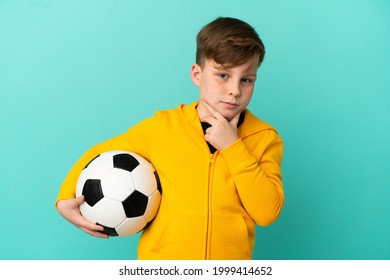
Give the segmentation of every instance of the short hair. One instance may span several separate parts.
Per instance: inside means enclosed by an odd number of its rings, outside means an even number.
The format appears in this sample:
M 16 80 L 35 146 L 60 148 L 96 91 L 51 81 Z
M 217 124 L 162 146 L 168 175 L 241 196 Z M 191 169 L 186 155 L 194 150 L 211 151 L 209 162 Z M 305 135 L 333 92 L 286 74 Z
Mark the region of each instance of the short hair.
M 206 59 L 212 59 L 217 63 L 227 67 L 233 67 L 241 65 L 245 63 L 255 55 L 259 55 L 258 67 L 264 59 L 265 49 L 263 43 L 258 34 L 252 26 L 245 22 L 235 18 L 223 17 L 219 17 L 202 28 L 199 32 L 196 38 L 197 45 L 196 56 L 196 63 L 203 68 Z

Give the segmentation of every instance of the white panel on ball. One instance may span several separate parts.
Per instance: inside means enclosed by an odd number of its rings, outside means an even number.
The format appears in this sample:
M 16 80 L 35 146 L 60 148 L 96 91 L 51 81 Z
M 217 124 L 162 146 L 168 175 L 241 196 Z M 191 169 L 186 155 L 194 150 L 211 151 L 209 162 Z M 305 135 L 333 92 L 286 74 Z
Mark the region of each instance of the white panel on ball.
M 109 171 L 101 180 L 102 189 L 104 197 L 106 197 L 114 200 L 121 201 L 125 200 L 135 189 L 134 184 L 132 173 L 122 169 L 114 168 Z
M 93 223 L 95 223 L 97 222 L 96 218 L 94 214 L 94 212 L 91 206 L 90 206 L 86 203 L 82 203 L 80 206 L 80 210 L 83 214 L 83 217 L 87 220 Z
M 125 220 L 126 216 L 121 202 L 119 202 L 105 197 L 93 206 L 93 211 L 98 223 L 108 227 L 115 228 Z
M 113 163 L 111 159 L 110 161 L 111 158 L 104 154 L 103 154 L 98 157 L 101 157 L 91 161 L 87 168 L 89 174 L 89 178 L 100 179 L 113 168 Z
M 146 210 L 144 215 L 146 219 L 148 222 L 152 220 L 155 216 L 159 208 L 160 201 L 161 199 L 161 195 L 159 191 L 155 191 L 155 193 L 151 196 L 149 197 L 148 206 Z
M 147 222 L 145 218 L 146 217 L 140 216 L 139 217 L 129 218 L 126 219 L 122 224 L 117 227 L 116 228 L 117 233 L 121 236 L 126 236 L 135 234 L 142 230 L 145 226 L 146 226 Z
M 142 165 L 140 165 L 132 171 L 133 179 L 134 179 L 135 189 L 140 191 L 147 196 L 151 195 L 155 192 L 157 187 L 156 178 L 153 173 L 153 168 L 149 166 L 149 167 Z

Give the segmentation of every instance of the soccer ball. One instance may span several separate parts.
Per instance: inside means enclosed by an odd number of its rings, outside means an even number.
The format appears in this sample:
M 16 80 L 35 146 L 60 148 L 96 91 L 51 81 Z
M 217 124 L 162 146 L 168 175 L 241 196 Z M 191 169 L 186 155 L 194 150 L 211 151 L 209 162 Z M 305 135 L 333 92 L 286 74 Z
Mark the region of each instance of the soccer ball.
M 78 179 L 76 187 L 76 196 L 85 195 L 85 202 L 80 205 L 80 212 L 85 219 L 104 227 L 104 233 L 113 236 L 127 236 L 135 234 L 146 228 L 154 218 L 157 213 L 160 203 L 162 190 L 157 173 L 151 164 L 139 155 L 128 151 L 110 151 L 101 154 L 88 163 L 82 171 Z

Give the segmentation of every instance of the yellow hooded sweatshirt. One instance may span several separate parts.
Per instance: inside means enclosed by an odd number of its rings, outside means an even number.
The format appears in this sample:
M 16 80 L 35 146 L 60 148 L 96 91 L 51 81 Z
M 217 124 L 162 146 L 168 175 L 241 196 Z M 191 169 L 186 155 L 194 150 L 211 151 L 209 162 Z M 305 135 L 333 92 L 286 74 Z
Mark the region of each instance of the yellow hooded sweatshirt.
M 284 202 L 284 194 L 282 185 L 280 168 L 283 146 L 281 139 L 273 128 L 256 117 L 247 109 L 244 121 L 238 128 L 239 139 L 228 148 L 211 154 L 205 139 L 196 108 L 198 101 L 190 105 L 181 105 L 176 109 L 158 111 L 155 116 L 147 119 L 132 127 L 125 133 L 95 146 L 85 153 L 73 167 L 62 184 L 57 200 L 74 198 L 76 182 L 81 171 L 88 162 L 99 154 L 111 150 L 127 150 L 137 153 L 152 163 L 158 174 L 162 185 L 162 199 L 158 213 L 149 227 L 142 232 L 138 247 L 138 259 L 251 259 L 254 246 L 256 224 L 263 226 L 269 225 L 278 218 Z

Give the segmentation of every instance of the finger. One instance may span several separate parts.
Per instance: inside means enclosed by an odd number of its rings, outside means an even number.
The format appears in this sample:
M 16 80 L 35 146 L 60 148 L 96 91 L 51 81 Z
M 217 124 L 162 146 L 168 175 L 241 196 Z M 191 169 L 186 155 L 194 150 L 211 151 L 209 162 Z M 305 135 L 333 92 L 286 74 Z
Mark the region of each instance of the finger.
M 217 120 L 213 116 L 209 115 L 205 115 L 207 116 L 203 116 L 201 119 L 202 123 L 203 122 L 209 123 L 212 127 L 213 125 L 214 124 L 215 124 Z
M 205 134 L 205 140 L 210 143 L 211 143 L 211 136 L 209 134 Z
M 87 220 L 83 217 L 81 215 L 82 219 L 80 222 L 80 227 L 84 229 L 86 229 L 92 231 L 103 231 L 104 229 L 104 227 L 95 223 L 91 222 Z
M 88 229 L 93 230 L 91 231 L 96 231 L 100 232 L 104 230 L 104 227 L 103 226 L 91 223 L 88 225 Z
M 234 124 L 234 127 L 237 127 L 238 123 L 240 118 L 241 112 L 240 112 L 234 116 L 233 119 L 232 118 L 230 122 L 233 126 Z
M 90 235 L 97 237 L 102 238 L 108 239 L 110 237 L 106 234 L 102 233 L 98 231 L 93 231 L 86 229 L 83 230 Z
M 225 119 L 223 115 L 218 112 L 215 108 L 210 105 L 204 100 L 202 100 L 202 102 L 207 111 L 215 118 L 219 120 L 224 119 Z
M 75 201 L 76 201 L 77 205 L 78 206 L 82 204 L 85 200 L 85 199 L 84 195 L 79 195 L 81 196 L 77 197 Z
M 104 227 L 93 223 L 88 221 L 84 219 L 81 224 L 80 229 L 93 236 L 99 237 L 102 238 L 108 238 L 108 235 L 102 232 L 104 229 Z

